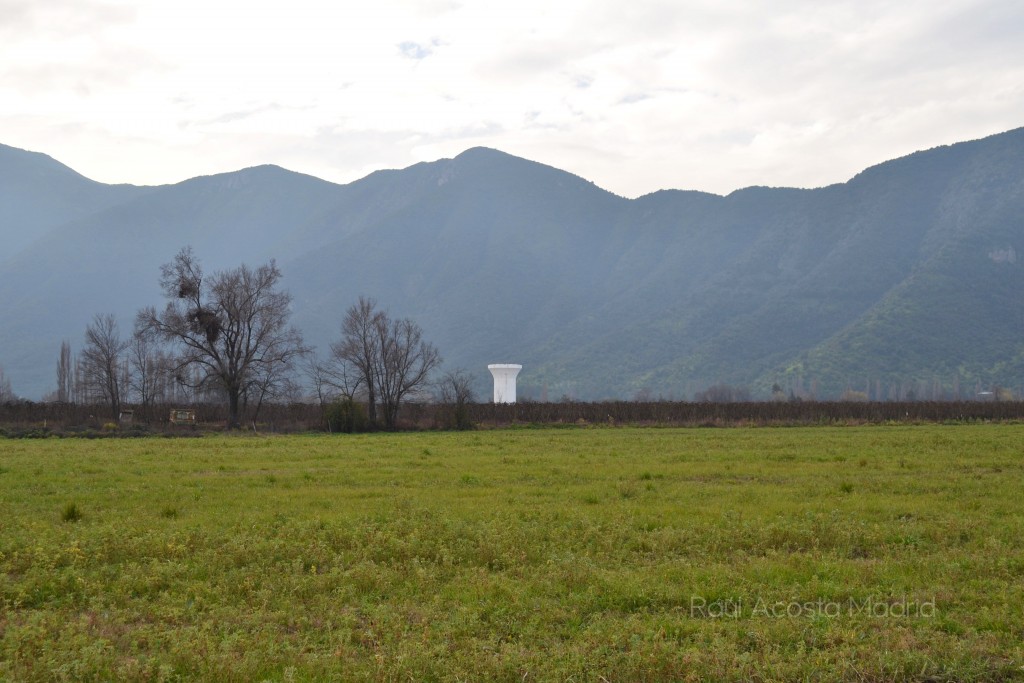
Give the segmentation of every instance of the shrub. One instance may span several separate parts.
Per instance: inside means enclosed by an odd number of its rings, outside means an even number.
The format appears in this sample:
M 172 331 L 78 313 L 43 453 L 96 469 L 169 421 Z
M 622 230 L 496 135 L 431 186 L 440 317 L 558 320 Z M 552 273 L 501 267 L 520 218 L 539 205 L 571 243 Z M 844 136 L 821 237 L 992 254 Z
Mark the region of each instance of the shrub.
M 83 515 L 76 503 L 72 502 L 65 506 L 61 514 L 62 521 L 67 522 L 77 522 L 81 520 Z
M 364 406 L 350 398 L 343 398 L 332 403 L 327 407 L 326 416 L 329 431 L 333 432 L 354 433 L 366 432 L 370 428 Z
M 42 439 L 49 438 L 52 434 L 50 430 L 44 427 L 35 427 L 35 428 L 0 430 L 0 437 L 12 439 Z
M 439 383 L 439 395 L 440 403 L 435 418 L 438 425 L 445 429 L 460 430 L 466 430 L 473 429 L 473 422 L 470 415 L 469 406 L 475 399 L 472 385 L 474 380 L 473 375 L 463 370 L 455 370 L 447 373 Z

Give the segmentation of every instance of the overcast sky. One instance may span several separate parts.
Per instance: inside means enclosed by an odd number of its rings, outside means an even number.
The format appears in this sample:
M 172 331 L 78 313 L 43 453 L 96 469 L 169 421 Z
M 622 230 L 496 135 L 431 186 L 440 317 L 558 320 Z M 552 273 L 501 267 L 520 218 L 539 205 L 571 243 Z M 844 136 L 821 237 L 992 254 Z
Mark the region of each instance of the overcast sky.
M 568 170 L 630 198 L 665 187 L 725 193 L 751 184 L 813 187 L 846 180 L 867 166 L 919 150 L 1024 126 L 1024 3 L 1019 0 L 677 0 L 669 3 L 632 0 L 478 2 L 450 0 L 237 0 L 0 0 L 0 142 L 49 154 L 95 180 L 155 185 L 269 162 L 338 182 L 349 182 L 376 170 L 453 156 L 474 145 L 491 147 Z

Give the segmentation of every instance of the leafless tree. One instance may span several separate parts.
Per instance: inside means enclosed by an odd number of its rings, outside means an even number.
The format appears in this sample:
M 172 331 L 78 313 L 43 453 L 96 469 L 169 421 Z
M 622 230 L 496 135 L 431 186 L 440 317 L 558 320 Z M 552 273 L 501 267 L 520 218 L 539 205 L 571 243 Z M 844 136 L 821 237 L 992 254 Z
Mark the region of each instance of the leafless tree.
M 355 400 L 359 398 L 365 398 L 368 392 L 368 388 L 363 378 L 363 373 L 354 365 L 333 355 L 328 360 L 320 365 L 321 380 L 323 385 L 322 389 L 329 399 L 341 397 L 346 399 Z
M 226 394 L 229 406 L 228 428 L 240 428 L 240 400 L 248 389 L 276 372 L 306 350 L 299 332 L 288 324 L 291 295 L 277 289 L 282 275 L 273 260 L 254 269 L 244 266 L 216 273 L 207 279 L 190 247 L 180 251 L 172 262 L 162 267 L 160 284 L 168 301 L 162 314 L 151 307 L 140 311 L 137 319 L 138 327 L 152 330 L 163 340 L 173 343 L 177 349 L 175 373 L 182 383 L 197 388 L 220 387 Z M 187 370 L 199 368 L 198 377 Z
M 642 387 L 634 393 L 633 402 L 642 403 L 650 402 L 654 400 L 653 392 L 650 387 Z
M 10 380 L 5 375 L 2 367 L 0 367 L 0 404 L 12 401 L 16 398 L 12 390 Z
M 320 407 L 322 423 L 330 429 L 328 418 L 328 406 L 340 401 L 348 404 L 368 402 L 369 391 L 362 372 L 351 362 L 344 358 L 343 341 L 332 344 L 332 353 L 325 359 L 321 359 L 312 353 L 308 354 L 303 365 L 303 372 L 311 385 L 316 399 Z M 363 429 L 368 421 L 368 411 L 362 413 Z
M 84 346 L 81 355 L 81 360 L 83 379 L 91 395 L 98 397 L 110 405 L 112 420 L 117 421 L 120 414 L 123 387 L 121 374 L 123 369 L 122 356 L 129 342 L 121 339 L 115 317 L 111 314 L 102 315 L 97 314 L 86 329 Z
M 56 400 L 61 403 L 66 403 L 71 401 L 73 391 L 72 362 L 72 354 L 70 344 L 67 340 L 63 340 L 61 346 L 60 353 L 56 371 L 57 387 L 56 396 Z
M 326 405 L 340 396 L 353 400 L 356 390 L 356 375 L 346 362 L 335 359 L 333 355 L 326 360 L 322 360 L 311 352 L 304 359 L 302 366 L 303 373 L 311 384 L 321 412 L 321 420 L 326 421 Z
M 339 372 L 342 385 L 351 387 L 353 393 L 361 386 L 366 393 L 367 401 L 367 416 L 371 425 L 376 424 L 376 406 L 377 396 L 375 378 L 375 368 L 380 354 L 376 328 L 379 320 L 386 320 L 386 316 L 383 312 L 376 310 L 376 302 L 373 298 L 360 297 L 357 303 L 349 308 L 342 323 L 342 335 L 341 340 L 331 345 L 333 367 Z M 353 377 L 353 382 L 349 385 L 347 377 Z
M 435 346 L 422 339 L 422 329 L 410 319 L 393 319 L 384 311 L 377 310 L 375 300 L 360 296 L 359 302 L 348 309 L 342 328 L 342 339 L 331 346 L 333 359 L 343 368 L 352 368 L 356 379 L 355 386 L 365 389 L 368 401 L 368 416 L 371 423 L 376 423 L 378 400 L 382 411 L 384 427 L 391 430 L 395 427 L 401 403 L 412 393 L 426 388 L 430 373 L 442 363 L 440 355 Z
M 73 359 L 73 372 L 71 402 L 76 404 L 83 403 L 87 403 L 89 398 L 82 368 L 82 363 L 81 354 L 76 354 Z
M 308 353 L 303 360 L 302 367 L 303 373 L 311 383 L 315 395 L 322 412 L 329 395 L 329 390 L 325 374 L 325 365 L 314 353 Z
M 750 393 L 746 387 L 741 387 L 731 386 L 723 383 L 719 383 L 709 387 L 703 391 L 697 392 L 694 396 L 694 402 L 726 403 L 735 402 L 746 402 L 751 400 Z
M 472 427 L 467 405 L 475 401 L 473 387 L 474 379 L 473 375 L 461 369 L 447 371 L 438 382 L 438 397 L 442 407 L 442 416 L 447 427 L 455 429 L 468 429 Z
M 145 410 L 151 408 L 157 397 L 159 389 L 164 383 L 162 375 L 166 372 L 165 364 L 159 338 L 154 330 L 146 327 L 140 327 L 137 320 L 136 327 L 128 345 L 129 385 L 138 398 L 139 405 Z
M 465 369 L 448 370 L 438 382 L 438 389 L 439 399 L 445 403 L 472 403 L 475 399 L 475 393 L 472 387 L 475 381 L 475 377 Z
M 395 427 L 401 402 L 411 394 L 426 387 L 430 378 L 430 373 L 440 365 L 442 359 L 436 347 L 423 339 L 420 326 L 409 319 L 389 320 L 386 316 L 375 325 L 379 342 L 380 356 L 375 371 L 375 378 L 384 414 L 385 425 L 389 430 Z
M 247 385 L 243 393 L 243 403 L 247 405 L 252 402 L 256 405 L 251 417 L 254 426 L 264 402 L 276 400 L 295 401 L 301 390 L 293 379 L 295 368 L 294 358 L 265 368 Z

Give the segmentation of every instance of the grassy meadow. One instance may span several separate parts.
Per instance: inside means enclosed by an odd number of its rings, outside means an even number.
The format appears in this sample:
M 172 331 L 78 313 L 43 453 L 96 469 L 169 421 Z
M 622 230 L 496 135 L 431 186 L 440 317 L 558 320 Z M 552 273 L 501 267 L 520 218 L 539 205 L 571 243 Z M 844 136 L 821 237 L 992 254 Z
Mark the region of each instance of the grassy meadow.
M 340 436 L 0 440 L 0 680 L 437 681 L 622 681 L 701 680 L 1024 681 L 1024 428 L 1018 425 L 929 426 L 699 429 L 582 428 Z

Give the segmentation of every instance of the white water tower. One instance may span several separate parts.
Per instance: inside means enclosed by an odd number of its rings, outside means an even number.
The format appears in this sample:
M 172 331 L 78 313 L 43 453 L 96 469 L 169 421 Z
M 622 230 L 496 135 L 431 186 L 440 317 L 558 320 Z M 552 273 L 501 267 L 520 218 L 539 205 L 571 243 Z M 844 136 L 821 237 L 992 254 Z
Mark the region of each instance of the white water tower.
M 516 364 L 489 364 L 488 368 L 494 379 L 494 385 L 493 402 L 497 404 L 501 403 L 510 404 L 516 403 L 516 378 L 522 368 L 522 365 Z

